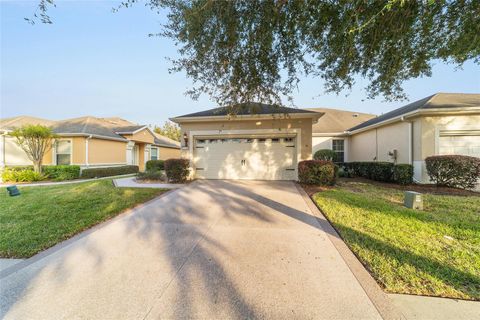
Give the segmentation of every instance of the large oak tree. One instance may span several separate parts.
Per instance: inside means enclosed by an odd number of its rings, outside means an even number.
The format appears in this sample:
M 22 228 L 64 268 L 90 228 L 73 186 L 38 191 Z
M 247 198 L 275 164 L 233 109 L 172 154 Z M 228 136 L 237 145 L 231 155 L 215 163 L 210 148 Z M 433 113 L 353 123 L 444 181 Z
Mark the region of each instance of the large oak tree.
M 398 100 L 405 97 L 401 84 L 408 79 L 431 75 L 432 63 L 437 60 L 461 66 L 465 61 L 472 59 L 478 64 L 480 55 L 480 1 L 414 0 L 355 0 L 351 1 L 329 0 L 246 0 L 226 1 L 204 0 L 148 0 L 144 3 L 153 10 L 167 12 L 168 20 L 159 34 L 173 39 L 178 47 L 180 55 L 173 63 L 172 70 L 185 72 L 195 82 L 189 93 L 194 97 L 205 92 L 222 105 L 253 101 L 280 103 L 282 95 L 289 97 L 296 88 L 301 76 L 307 75 L 323 79 L 326 92 L 339 93 L 352 87 L 358 75 L 368 81 L 366 91 L 369 98 L 382 96 L 388 100 Z M 48 4 L 54 0 L 42 0 L 39 7 L 41 21 L 49 23 L 50 19 L 47 14 Z M 121 6 L 129 7 L 138 0 L 126 0 Z

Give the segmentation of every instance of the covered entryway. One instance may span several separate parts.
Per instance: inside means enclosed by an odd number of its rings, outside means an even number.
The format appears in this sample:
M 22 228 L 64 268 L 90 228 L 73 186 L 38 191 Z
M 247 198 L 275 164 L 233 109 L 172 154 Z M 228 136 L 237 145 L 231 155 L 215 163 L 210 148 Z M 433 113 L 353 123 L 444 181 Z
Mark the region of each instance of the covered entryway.
M 296 179 L 296 137 L 291 135 L 289 136 L 253 136 L 247 137 L 243 136 L 233 137 L 197 137 L 194 142 L 194 153 L 193 160 L 196 178 L 211 179 L 239 179 L 262 180 L 292 180 Z

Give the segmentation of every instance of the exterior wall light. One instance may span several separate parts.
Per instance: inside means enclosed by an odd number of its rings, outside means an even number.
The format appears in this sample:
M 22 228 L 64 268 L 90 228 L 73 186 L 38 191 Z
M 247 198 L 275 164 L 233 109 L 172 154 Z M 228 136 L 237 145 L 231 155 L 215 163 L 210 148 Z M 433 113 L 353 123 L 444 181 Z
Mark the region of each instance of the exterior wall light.
M 186 132 L 185 131 L 183 135 L 184 145 L 186 147 L 188 147 L 188 136 Z

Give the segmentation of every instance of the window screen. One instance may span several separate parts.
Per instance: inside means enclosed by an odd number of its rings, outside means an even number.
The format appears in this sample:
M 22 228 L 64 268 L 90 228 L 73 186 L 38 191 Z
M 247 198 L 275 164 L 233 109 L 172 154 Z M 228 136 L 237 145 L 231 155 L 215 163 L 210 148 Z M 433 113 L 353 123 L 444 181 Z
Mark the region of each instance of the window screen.
M 156 148 L 151 148 L 151 160 L 158 160 L 158 149 Z

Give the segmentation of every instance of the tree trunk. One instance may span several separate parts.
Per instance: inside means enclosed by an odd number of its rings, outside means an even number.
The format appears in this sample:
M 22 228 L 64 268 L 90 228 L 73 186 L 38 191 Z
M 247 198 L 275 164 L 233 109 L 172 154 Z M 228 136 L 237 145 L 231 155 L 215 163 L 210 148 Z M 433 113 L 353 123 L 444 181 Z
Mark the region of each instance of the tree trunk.
M 34 171 L 41 174 L 42 169 L 41 164 L 42 166 L 42 162 L 40 161 L 35 161 L 33 162 L 34 170 Z

